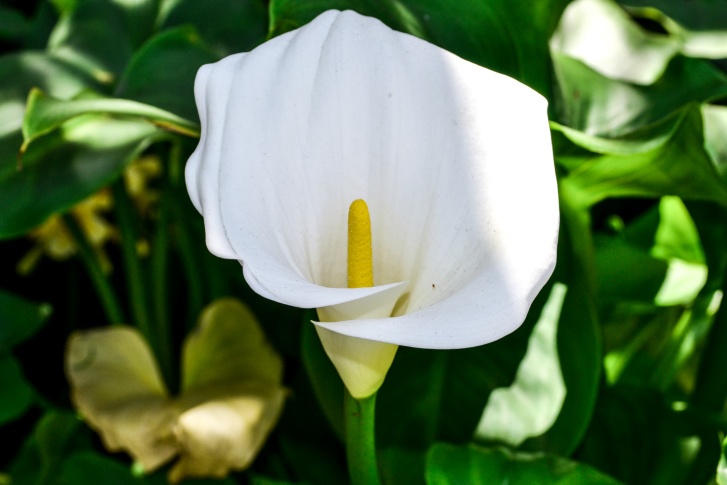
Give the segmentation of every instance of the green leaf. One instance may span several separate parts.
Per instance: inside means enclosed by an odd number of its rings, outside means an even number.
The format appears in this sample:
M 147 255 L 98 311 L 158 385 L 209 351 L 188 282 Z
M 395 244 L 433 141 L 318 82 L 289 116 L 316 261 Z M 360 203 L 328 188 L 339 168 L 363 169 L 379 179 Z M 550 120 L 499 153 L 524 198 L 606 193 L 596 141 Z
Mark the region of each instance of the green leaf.
M 167 132 L 145 121 L 115 119 L 100 115 L 87 115 L 74 118 L 32 144 L 23 156 L 21 169 L 16 168 L 16 157 L 5 153 L 0 153 L 0 204 L 5 208 L 3 216 L 0 220 L 0 238 L 20 235 L 36 226 L 53 213 L 65 210 L 115 179 L 126 164 L 136 157 L 151 142 L 170 137 Z
M 678 56 L 672 59 L 662 77 L 651 86 L 640 86 L 608 78 L 596 72 L 581 62 L 554 51 L 553 60 L 559 88 L 558 122 L 588 134 L 613 138 L 621 136 L 664 119 L 690 103 L 702 102 L 727 96 L 727 78 L 705 61 Z
M 630 15 L 642 22 L 657 25 L 672 38 L 676 39 L 683 54 L 692 57 L 711 59 L 727 58 L 727 30 L 724 23 L 713 29 L 705 29 L 701 28 L 693 29 L 685 28 L 677 22 L 652 6 L 639 8 L 633 6 L 628 8 Z
M 690 263 L 705 264 L 705 258 L 697 229 L 685 205 L 678 197 L 666 196 L 661 199 L 659 206 L 660 222 L 655 237 L 655 244 L 651 252 L 656 257 L 667 260 L 677 258 Z
M 723 2 L 711 0 L 701 0 L 682 2 L 677 2 L 670 0 L 628 0 L 627 5 L 635 7 L 650 7 L 655 8 L 667 15 L 687 28 L 694 30 L 699 30 L 703 31 L 725 29 L 724 19 L 727 18 L 727 5 Z
M 673 115 L 656 124 L 645 126 L 616 138 L 606 138 L 586 133 L 551 121 L 550 124 L 555 153 L 559 156 L 559 162 L 570 169 L 569 163 L 563 163 L 572 157 L 585 155 L 589 152 L 601 154 L 620 155 L 631 155 L 660 147 L 669 140 L 681 120 L 680 116 Z M 579 165 L 577 161 L 573 161 L 575 168 Z
M 312 384 L 308 374 L 301 369 L 292 373 L 292 378 L 285 381 L 290 389 L 290 394 L 278 427 L 277 438 L 280 448 L 280 458 L 300 483 L 347 483 L 346 457 L 341 436 L 337 436 L 323 414 Z M 308 318 L 303 325 L 309 326 L 314 338 L 318 339 L 312 324 Z M 343 392 L 342 385 L 336 374 L 338 381 L 337 389 L 340 396 Z M 328 359 L 324 352 L 323 358 Z M 339 409 L 339 415 L 343 409 Z
M 551 49 L 579 60 L 609 78 L 645 85 L 651 84 L 661 76 L 672 57 L 678 53 L 691 57 L 717 59 L 727 57 L 727 29 L 721 24 L 720 30 L 690 31 L 652 7 L 623 9 L 615 0 L 578 0 L 571 3 L 565 11 L 558 28 L 551 40 Z M 634 17 L 650 28 L 643 28 Z
M 559 415 L 552 427 L 541 436 L 528 439 L 523 445 L 526 450 L 543 450 L 567 456 L 575 450 L 584 435 L 592 417 L 601 377 L 602 345 L 596 310 L 596 281 L 594 265 L 594 252 L 588 213 L 571 205 L 568 189 L 561 184 L 560 188 L 561 230 L 559 237 L 558 260 L 554 276 L 550 279 L 564 283 L 568 289 L 561 308 L 561 314 L 558 325 L 557 343 L 562 376 L 566 386 L 566 397 Z
M 727 485 L 727 438 L 724 439 L 722 445 L 722 451 L 720 456 L 720 460 L 718 464 L 717 470 L 716 481 L 718 485 Z
M 28 22 L 22 13 L 10 7 L 0 5 L 0 40 L 4 40 L 8 41 L 21 42 L 29 29 Z
M 160 24 L 162 29 L 188 24 L 194 25 L 202 38 L 213 50 L 220 57 L 235 53 L 248 51 L 265 40 L 267 29 L 267 12 L 262 3 L 254 0 L 246 0 L 231 2 L 224 0 L 206 0 L 202 2 L 195 0 L 167 0 L 162 11 Z
M 379 447 L 423 452 L 436 440 L 465 442 L 471 439 L 492 390 L 499 387 L 507 387 L 512 383 L 519 365 L 525 353 L 532 329 L 539 317 L 550 291 L 547 284 L 533 304 L 527 318 L 521 327 L 503 339 L 480 347 L 452 350 L 436 350 L 401 347 L 377 397 L 377 442 Z
M 564 485 L 569 484 L 578 485 L 582 484 L 597 485 L 617 485 L 619 482 L 587 466 L 555 456 L 539 454 L 512 453 L 502 449 L 488 449 L 471 446 L 459 447 L 438 442 L 430 450 L 427 458 L 426 479 L 428 485 L 451 485 L 458 484 L 479 485 L 490 485 L 499 484 L 506 485 L 555 484 Z
M 687 435 L 683 425 L 675 419 L 675 415 L 662 395 L 647 389 L 631 386 L 616 385 L 603 390 L 599 399 L 592 424 L 576 458 L 600 469 L 626 483 L 643 484 L 662 484 L 695 483 L 688 473 L 688 467 L 700 445 L 696 437 Z
M 560 53 L 580 61 L 609 78 L 645 85 L 651 84 L 661 76 L 669 61 L 679 50 L 682 42 L 680 37 L 654 33 L 641 28 L 614 0 L 576 0 L 567 7 L 553 36 L 550 43 L 552 49 Z
M 71 455 L 63 464 L 61 475 L 61 484 L 68 485 L 96 485 L 100 484 L 109 485 L 136 485 L 137 481 L 131 474 L 128 467 L 115 460 L 90 451 L 83 451 Z
M 135 53 L 117 86 L 116 96 L 130 99 L 169 111 L 188 120 L 198 121 L 197 112 L 194 100 L 193 86 L 197 70 L 204 64 L 216 61 L 218 57 L 202 40 L 192 27 L 180 27 L 162 32 L 153 37 Z
M 73 96 L 84 89 L 98 88 L 98 84 L 86 74 L 64 61 L 45 54 L 27 51 L 22 53 L 0 57 L 0 200 L 4 205 L 4 214 L 0 221 L 0 238 L 21 233 L 42 221 L 48 213 L 33 221 L 12 220 L 16 211 L 22 211 L 23 199 L 26 204 L 32 205 L 37 197 L 43 198 L 43 193 L 24 192 L 25 188 L 32 191 L 38 177 L 18 173 L 18 155 L 22 142 L 21 128 L 26 99 L 30 90 L 34 87 L 38 87 L 57 97 L 65 98 Z M 17 233 L 11 234 L 6 230 L 18 222 L 22 223 Z M 16 199 L 17 192 L 21 193 L 20 199 Z
M 15 166 L 15 157 L 22 141 L 20 130 L 22 124 L 26 100 L 31 89 L 38 87 L 57 97 L 68 98 L 83 90 L 97 85 L 93 80 L 76 68 L 66 62 L 43 53 L 26 51 L 21 53 L 0 57 L 0 160 L 12 157 L 12 166 Z M 0 163 L 0 172 L 4 169 L 4 165 Z
M 41 328 L 52 311 L 50 304 L 40 304 L 29 301 L 7 292 L 0 291 L 0 326 L 0 352 L 9 350 L 15 346 L 31 337 Z
M 673 196 L 661 197 L 660 203 L 638 220 L 636 224 L 645 225 L 647 220 L 656 222 L 651 239 L 647 247 L 640 247 L 628 241 L 624 234 L 615 237 L 597 236 L 596 266 L 601 296 L 610 301 L 626 301 L 663 306 L 691 304 L 704 285 L 708 273 L 697 229 L 681 199 Z M 633 268 L 640 268 L 634 273 Z
M 424 472 L 426 460 L 426 450 L 413 449 L 394 447 L 378 448 L 377 454 L 380 472 L 383 483 L 390 484 L 404 483 L 408 485 L 425 485 L 425 476 Z
M 602 236 L 595 238 L 596 248 L 595 266 L 601 297 L 605 301 L 638 301 L 646 303 L 652 302 L 659 291 L 666 276 L 668 266 L 667 262 L 653 257 L 647 251 L 628 243 L 622 238 Z M 639 272 L 633 269 L 639 267 Z
M 474 435 L 478 440 L 503 442 L 513 447 L 519 447 L 525 439 L 544 433 L 553 425 L 563 405 L 566 390 L 561 371 L 556 339 L 563 304 L 568 288 L 560 283 L 556 283 L 551 289 L 548 299 L 530 336 L 526 353 L 518 368 L 514 381 L 510 387 L 495 389 L 492 393 Z
M 162 0 L 113 0 L 113 3 L 122 9 L 126 18 L 129 35 L 135 47 L 141 44 L 146 38 L 152 34 L 155 29 L 155 25 Z M 103 2 L 107 0 L 95 0 Z
M 46 413 L 38 420 L 33 431 L 28 436 L 23 444 L 19 454 L 13 462 L 9 470 L 13 485 L 55 484 L 63 462 L 69 454 L 81 450 L 89 450 L 93 446 L 88 428 L 84 427 L 74 412 L 57 411 L 53 410 Z
M 134 48 L 131 30 L 124 11 L 116 2 L 92 0 L 80 0 L 75 8 L 62 14 L 49 39 L 48 49 L 50 53 L 75 65 L 87 72 L 98 81 L 109 86 L 114 83 L 130 59 Z
M 92 113 L 146 120 L 163 129 L 193 137 L 199 137 L 199 128 L 196 124 L 163 110 L 137 102 L 115 98 L 105 98 L 87 94 L 68 101 L 51 98 L 38 89 L 33 89 L 29 96 L 22 129 L 25 140 L 21 151 L 25 151 L 30 143 L 42 136 L 58 128 L 65 122 L 75 117 Z
M 90 445 L 90 440 L 86 442 L 88 438 L 81 422 L 75 414 L 69 412 L 51 411 L 42 417 L 34 431 L 34 436 L 36 437 L 39 457 L 42 465 L 42 476 L 48 479 L 57 474 L 62 463 L 68 454 L 74 449 L 80 446 Z
M 351 9 L 365 15 L 376 17 L 396 30 L 409 33 L 429 41 L 466 59 L 522 81 L 548 97 L 550 89 L 550 61 L 547 42 L 568 0 L 552 0 L 533 2 L 513 2 L 505 0 L 494 0 L 486 2 L 475 0 L 464 0 L 457 3 L 457 8 L 453 8 L 450 2 L 442 0 L 390 0 L 386 1 L 370 0 L 320 0 L 302 3 L 294 0 L 273 0 L 270 5 L 271 35 L 277 35 L 305 24 L 324 11 L 330 9 Z M 518 34 L 527 31 L 527 36 Z
M 631 150 L 623 150 L 618 153 L 588 156 L 580 154 L 564 160 L 556 156 L 557 162 L 569 168 L 570 172 L 561 182 L 566 186 L 571 203 L 585 208 L 609 197 L 660 197 L 664 195 L 677 195 L 684 199 L 708 200 L 727 205 L 727 187 L 720 178 L 703 146 L 703 137 L 701 112 L 697 106 L 691 106 L 676 114 L 676 123 L 672 120 L 665 120 L 666 126 L 673 126 L 673 132 L 660 145 L 652 146 L 644 151 L 627 153 Z
M 723 179 L 727 178 L 727 136 L 724 134 L 727 133 L 727 106 L 707 105 L 703 105 L 702 110 L 704 125 L 704 138 L 705 148 L 711 157 L 713 162 Z
M 0 425 L 18 417 L 32 404 L 34 396 L 34 392 L 24 377 L 20 367 L 13 357 L 8 354 L 0 353 L 0 397 Z

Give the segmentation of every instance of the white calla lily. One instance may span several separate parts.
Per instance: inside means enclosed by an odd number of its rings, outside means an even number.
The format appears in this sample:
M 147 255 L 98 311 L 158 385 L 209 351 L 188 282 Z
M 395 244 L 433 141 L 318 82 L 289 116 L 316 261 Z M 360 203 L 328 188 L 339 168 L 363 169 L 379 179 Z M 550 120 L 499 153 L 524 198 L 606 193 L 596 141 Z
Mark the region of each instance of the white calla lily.
M 201 139 L 185 170 L 190 198 L 204 217 L 208 249 L 220 257 L 240 260 L 248 284 L 262 296 L 292 306 L 317 309 L 321 321 L 316 323 L 326 348 L 354 397 L 366 397 L 381 384 L 357 385 L 344 369 L 346 360 L 365 374 L 367 365 L 383 379 L 397 345 L 440 349 L 478 346 L 503 337 L 522 324 L 531 303 L 554 269 L 559 219 L 557 193 L 545 98 L 521 83 L 471 63 L 413 36 L 393 31 L 377 20 L 351 12 L 327 11 L 307 25 L 269 41 L 249 53 L 234 55 L 200 69 L 196 79 L 195 94 L 202 125 Z M 365 199 L 371 215 L 374 287 L 347 288 L 347 211 L 355 199 Z M 363 356 L 352 356 L 350 347 L 364 346 Z

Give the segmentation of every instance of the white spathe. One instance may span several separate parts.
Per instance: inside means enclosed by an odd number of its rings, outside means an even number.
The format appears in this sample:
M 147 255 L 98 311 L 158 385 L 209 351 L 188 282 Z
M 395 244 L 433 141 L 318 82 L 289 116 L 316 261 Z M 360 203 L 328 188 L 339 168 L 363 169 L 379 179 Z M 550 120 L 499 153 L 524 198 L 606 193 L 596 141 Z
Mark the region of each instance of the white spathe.
M 187 187 L 192 201 L 204 217 L 208 247 L 217 256 L 241 261 L 247 283 L 262 296 L 291 306 L 320 309 L 318 325 L 340 335 L 419 348 L 459 348 L 477 346 L 503 337 L 522 324 L 530 305 L 554 269 L 559 219 L 557 191 L 545 99 L 527 86 L 469 62 L 418 38 L 391 30 L 379 21 L 353 12 L 329 10 L 307 25 L 278 37 L 247 53 L 234 55 L 199 69 L 194 90 L 202 126 L 201 141 L 186 166 Z M 351 201 L 361 198 L 367 202 L 371 216 L 375 285 L 371 288 L 346 289 L 347 213 Z

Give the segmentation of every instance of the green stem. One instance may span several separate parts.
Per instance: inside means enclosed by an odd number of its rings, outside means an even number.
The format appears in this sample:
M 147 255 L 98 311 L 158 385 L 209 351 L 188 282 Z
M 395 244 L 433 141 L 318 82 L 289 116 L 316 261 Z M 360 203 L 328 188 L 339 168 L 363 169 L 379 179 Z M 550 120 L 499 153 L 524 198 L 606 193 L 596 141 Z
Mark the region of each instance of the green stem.
M 96 291 L 98 295 L 108 320 L 112 324 L 123 324 L 125 320 L 119 300 L 110 282 L 104 273 L 101 267 L 97 256 L 87 240 L 75 219 L 71 215 L 66 213 L 62 216 L 64 222 L 74 239 L 81 259 Z
M 376 393 L 366 398 L 359 400 L 351 396 L 349 392 L 345 389 L 344 405 L 346 440 L 348 468 L 352 485 L 381 485 L 377 463 L 375 444 L 375 413 Z
M 188 328 L 193 325 L 204 304 L 203 267 L 199 259 L 206 249 L 195 244 L 190 225 L 189 212 L 185 209 L 192 208 L 184 186 L 182 152 L 181 142 L 177 140 L 171 146 L 169 158 L 169 179 L 170 183 L 169 192 L 171 199 L 169 206 L 174 223 L 173 227 L 176 243 L 182 263 L 182 268 L 186 277 Z
M 195 246 L 189 225 L 189 214 L 183 210 L 184 204 L 178 188 L 171 188 L 174 199 L 169 205 L 174 219 L 174 231 L 176 244 L 182 264 L 182 268 L 186 276 L 187 306 L 188 310 L 187 314 L 190 318 L 189 324 L 193 324 L 202 308 L 204 301 L 203 279 L 205 272 L 199 259 L 206 249 L 202 246 Z
M 168 229 L 169 215 L 167 191 L 169 187 L 165 186 L 162 193 L 159 208 L 159 216 L 151 254 L 151 259 L 154 311 L 154 322 L 155 338 L 158 345 L 158 357 L 162 372 L 169 387 L 173 387 L 175 380 L 173 360 L 171 345 L 171 333 L 169 324 L 168 277 L 168 254 L 169 236 Z
M 136 249 L 137 236 L 134 222 L 133 209 L 123 184 L 123 177 L 111 185 L 117 218 L 121 234 L 122 254 L 125 267 L 131 307 L 135 323 L 151 344 L 153 348 L 157 349 L 157 343 L 151 330 L 150 321 L 147 309 L 147 294 L 141 264 Z

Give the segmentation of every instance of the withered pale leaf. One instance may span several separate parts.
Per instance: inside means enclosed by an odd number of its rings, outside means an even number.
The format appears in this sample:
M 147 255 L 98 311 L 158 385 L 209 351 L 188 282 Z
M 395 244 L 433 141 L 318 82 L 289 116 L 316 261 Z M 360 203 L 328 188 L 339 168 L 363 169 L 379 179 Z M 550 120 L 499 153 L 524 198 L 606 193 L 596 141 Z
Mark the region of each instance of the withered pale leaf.
M 237 387 L 235 395 L 216 399 L 210 395 L 204 400 L 204 392 L 198 390 L 194 399 L 203 403 L 184 411 L 173 430 L 180 445 L 180 458 L 170 471 L 169 481 L 176 484 L 186 477 L 223 477 L 233 470 L 243 470 L 251 464 L 280 416 L 286 392 L 280 385 L 258 382 L 250 382 Z M 225 392 L 221 387 L 217 392 Z
M 75 332 L 69 339 L 66 354 L 66 373 L 70 383 L 72 400 L 89 425 L 99 432 L 107 448 L 111 451 L 124 450 L 141 463 L 146 471 L 154 470 L 173 457 L 178 450 L 170 429 L 180 412 L 170 400 L 158 368 L 147 343 L 136 329 L 129 327 L 109 327 Z
M 282 360 L 267 341 L 254 316 L 247 307 L 235 299 L 227 298 L 217 300 L 205 308 L 201 315 L 197 329 L 187 337 L 183 348 L 182 393 L 223 385 L 228 388 L 235 383 L 245 383 L 251 381 L 259 381 L 279 384 L 282 377 Z

